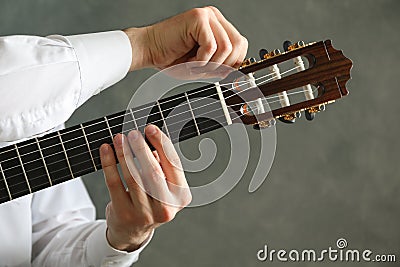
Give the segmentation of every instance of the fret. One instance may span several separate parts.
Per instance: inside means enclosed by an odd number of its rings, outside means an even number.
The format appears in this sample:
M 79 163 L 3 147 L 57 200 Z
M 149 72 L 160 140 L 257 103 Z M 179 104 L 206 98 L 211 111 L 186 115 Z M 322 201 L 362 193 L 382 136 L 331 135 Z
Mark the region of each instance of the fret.
M 165 133 L 174 143 L 194 137 L 229 124 L 220 99 L 215 92 L 215 85 L 208 85 L 197 89 L 176 95 L 123 112 L 110 115 L 69 128 L 40 137 L 31 139 L 0 150 L 0 204 L 5 202 L 97 170 L 102 169 L 99 152 L 99 147 L 104 143 L 112 144 L 114 135 L 121 132 L 125 134 L 134 128 L 143 133 L 146 125 L 153 124 L 162 129 Z M 217 85 L 217 89 L 222 96 L 222 87 Z M 149 144 L 150 148 L 154 148 Z
M 131 110 L 130 108 L 130 114 L 134 123 L 136 131 L 137 130 L 139 129 L 134 115 L 133 112 L 132 108 Z
M 142 133 L 144 133 L 144 129 L 146 125 L 151 124 L 155 125 L 161 129 L 163 129 L 164 124 L 158 107 L 155 103 L 151 103 L 134 109 L 132 111 L 135 117 L 137 125 L 138 125 L 138 130 Z
M 219 82 L 216 82 L 215 84 L 218 96 L 221 103 L 222 109 L 223 111 L 228 125 L 232 124 L 232 121 L 226 104 L 224 96 L 222 92 L 221 86 L 220 86 Z
M 68 157 L 63 141 L 59 131 L 57 131 L 58 137 L 59 137 L 61 146 L 65 156 L 66 161 L 68 165 L 68 167 L 70 171 L 72 178 L 76 178 L 74 176 L 74 174 L 72 170 L 71 165 L 69 161 Z
M 165 121 L 164 115 L 163 114 L 163 110 L 161 108 L 159 101 L 156 101 L 156 103 L 159 109 L 160 115 L 164 125 L 165 129 L 166 132 L 169 138 L 171 139 L 170 133 L 169 133 L 167 125 Z
M 107 117 L 104 117 L 105 122 L 107 126 L 107 128 L 109 132 L 111 139 L 112 141 L 113 139 L 113 135 L 108 121 Z
M 91 154 L 88 148 L 86 139 L 83 134 L 81 125 L 78 125 L 71 128 L 66 129 L 59 132 L 62 139 L 62 143 L 65 150 L 66 155 L 73 177 L 77 177 L 92 172 L 96 170 L 93 163 Z
M 85 131 L 87 140 L 90 145 L 91 150 L 90 150 L 97 170 L 101 169 L 101 164 L 99 150 L 100 146 L 105 143 L 112 144 L 112 140 L 104 118 L 100 118 L 95 120 L 84 123 L 82 125 Z
M 97 168 L 92 154 L 91 150 L 86 134 L 83 126 L 82 125 L 81 123 L 80 126 L 84 137 L 85 139 L 86 145 L 92 161 L 95 171 L 97 171 Z
M 109 126 L 110 132 L 111 135 L 114 136 L 117 134 L 122 133 L 122 124 L 125 122 L 129 122 L 130 120 L 130 115 L 125 113 L 126 112 L 120 112 L 115 114 L 109 115 L 107 117 L 107 125 Z
M 200 132 L 197 124 L 196 119 L 194 115 L 194 113 L 189 100 L 188 96 L 186 92 L 184 92 L 186 100 L 190 110 L 193 120 L 194 123 L 196 128 L 197 134 L 200 135 Z
M 32 193 L 31 187 L 29 183 L 27 175 L 25 170 L 24 165 L 22 161 L 22 159 L 19 152 L 17 144 L 14 145 L 14 146 L 17 153 L 18 158 L 20 162 L 21 167 L 26 181 L 28 188 L 30 193 Z
M 30 193 L 30 189 L 29 188 L 22 169 L 21 162 L 18 157 L 16 149 L 14 145 L 6 147 L 0 150 L 0 159 L 2 170 L 2 174 L 9 191 L 13 199 L 26 195 Z
M 58 136 L 58 132 L 54 132 L 46 135 L 42 137 L 37 138 L 44 160 L 45 158 L 46 167 L 53 185 L 55 185 L 69 180 L 73 178 L 72 174 L 69 167 L 63 148 L 60 141 L 60 137 Z
M 38 191 L 45 188 L 49 187 L 52 183 L 50 181 L 48 173 L 46 171 L 46 166 L 42 159 L 40 152 L 37 145 L 36 139 L 31 139 L 17 144 L 18 150 L 25 172 L 28 181 L 32 192 Z
M 3 171 L 1 163 L 0 164 L 0 171 L 2 175 L 3 180 L 0 182 L 0 204 L 5 202 L 9 200 L 12 200 L 12 198 L 7 182 L 6 178 Z M 7 198 L 3 193 L 2 191 L 6 191 L 5 190 L 7 191 L 8 199 Z
M 50 186 L 54 185 L 52 183 L 52 182 L 49 172 L 46 165 L 46 161 L 45 160 L 41 149 L 40 144 L 37 138 L 35 138 L 35 141 L 37 145 L 39 153 L 40 153 L 40 156 L 42 160 L 44 168 L 45 168 L 46 174 L 47 174 Z
M 201 135 L 202 134 L 209 132 L 227 125 L 227 123 L 225 119 L 225 115 L 221 107 L 221 104 L 219 98 L 215 93 L 215 86 L 204 86 L 209 89 L 202 89 L 197 91 L 192 91 L 187 94 L 194 115 L 196 119 L 197 126 Z
M 168 126 L 169 131 L 172 142 L 176 142 L 184 140 L 193 137 L 198 136 L 198 132 L 196 127 L 196 123 L 194 119 L 194 115 L 191 113 L 189 104 L 186 100 L 185 94 L 182 93 L 173 97 L 166 98 L 159 101 L 159 105 L 162 111 L 162 116 L 163 114 L 165 124 Z

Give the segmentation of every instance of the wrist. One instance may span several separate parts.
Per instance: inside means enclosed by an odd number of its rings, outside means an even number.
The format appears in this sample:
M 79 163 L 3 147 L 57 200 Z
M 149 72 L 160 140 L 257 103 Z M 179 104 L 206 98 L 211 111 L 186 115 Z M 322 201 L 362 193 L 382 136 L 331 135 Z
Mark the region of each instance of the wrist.
M 122 240 L 116 237 L 119 236 L 115 234 L 109 229 L 111 228 L 107 228 L 106 233 L 106 238 L 110 246 L 117 250 L 123 251 L 130 252 L 134 251 L 140 248 L 143 243 L 148 239 L 151 233 L 152 232 L 148 233 L 147 232 L 137 236 L 134 238 L 130 238 L 130 240 Z
M 153 66 L 151 58 L 150 45 L 149 27 L 135 28 L 129 28 L 122 31 L 128 36 L 131 45 L 132 53 L 132 59 L 130 69 L 129 71 L 132 71 L 141 69 L 151 67 Z

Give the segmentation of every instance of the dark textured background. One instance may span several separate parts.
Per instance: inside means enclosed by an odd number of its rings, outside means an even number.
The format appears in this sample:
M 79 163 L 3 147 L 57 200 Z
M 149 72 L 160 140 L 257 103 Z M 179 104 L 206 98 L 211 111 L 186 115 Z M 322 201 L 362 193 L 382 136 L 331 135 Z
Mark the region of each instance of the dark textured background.
M 19 34 L 47 35 L 52 33 L 73 34 L 124 28 L 149 24 L 193 7 L 211 4 L 218 6 L 250 42 L 248 55 L 257 56 L 259 48 L 280 48 L 284 39 L 312 41 L 331 38 L 335 47 L 343 50 L 346 55 L 354 61 L 353 78 L 348 84 L 351 95 L 331 106 L 312 123 L 301 119 L 294 125 L 277 125 L 278 140 L 275 160 L 267 180 L 254 195 L 247 192 L 250 175 L 246 176 L 232 192 L 217 202 L 204 207 L 187 209 L 180 213 L 173 222 L 158 229 L 150 245 L 142 254 L 139 266 L 280 266 L 284 263 L 257 262 L 256 253 L 265 243 L 276 249 L 309 248 L 321 249 L 333 246 L 339 237 L 345 237 L 352 248 L 370 249 L 377 253 L 395 253 L 400 261 L 400 203 L 398 117 L 400 92 L 398 88 L 400 40 L 400 2 L 394 0 L 330 1 L 326 0 L 254 1 L 141 1 L 71 0 L 67 1 L 43 0 L 31 1 L 13 0 L 0 3 L 0 35 Z M 126 79 L 98 96 L 94 97 L 74 114 L 67 125 L 75 124 L 124 109 L 133 91 L 154 71 L 146 70 L 129 74 Z M 108 200 L 101 172 L 83 178 L 98 208 L 98 218 L 104 218 L 104 208 Z M 352 264 L 326 262 L 320 263 L 296 263 L 295 266 L 352 266 Z M 186 142 L 187 146 L 196 150 L 197 143 Z M 367 266 L 396 266 L 389 264 L 371 264 Z M 215 132 L 217 139 L 223 132 Z

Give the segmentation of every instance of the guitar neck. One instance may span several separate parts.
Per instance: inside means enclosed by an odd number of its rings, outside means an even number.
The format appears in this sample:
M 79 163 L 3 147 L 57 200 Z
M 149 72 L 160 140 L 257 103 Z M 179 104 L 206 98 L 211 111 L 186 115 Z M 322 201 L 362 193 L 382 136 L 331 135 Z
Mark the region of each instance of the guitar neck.
M 238 72 L 232 72 L 224 79 L 222 84 L 229 85 L 229 89 L 218 85 L 209 85 L 176 95 L 148 104 L 91 121 L 37 138 L 0 149 L 0 204 L 11 200 L 101 169 L 99 147 L 104 143 L 112 144 L 112 137 L 118 133 L 126 133 L 134 129 L 144 133 L 145 126 L 150 123 L 158 126 L 174 143 L 185 140 L 233 123 L 241 123 L 254 126 L 258 129 L 269 127 L 274 124 L 276 118 L 287 123 L 293 123 L 303 110 L 307 119 L 312 120 L 317 112 L 324 110 L 326 105 L 347 95 L 346 83 L 350 78 L 351 60 L 345 57 L 341 51 L 334 48 L 329 40 L 306 44 L 300 42 L 287 46 L 284 53 L 274 50 L 268 53 L 264 50 L 259 51 L 262 61 L 246 60 Z M 293 60 L 295 67 L 281 73 L 278 64 Z M 274 99 L 279 99 L 280 107 L 266 111 L 264 105 Z M 306 99 L 290 103 L 289 95 L 303 93 Z M 270 70 L 268 74 L 255 79 L 252 74 L 266 68 Z M 302 57 L 306 59 L 309 67 L 305 67 Z M 315 95 L 311 87 L 315 86 Z M 302 88 L 298 92 L 295 88 Z
M 104 143 L 112 144 L 112 137 L 119 133 L 126 133 L 134 129 L 144 133 L 145 126 L 150 123 L 156 125 L 175 143 L 197 136 L 227 125 L 219 101 L 210 100 L 216 96 L 215 86 L 205 86 L 191 91 L 165 98 L 158 101 L 97 119 L 10 146 L 0 148 L 0 204 L 20 197 L 101 169 L 99 147 Z

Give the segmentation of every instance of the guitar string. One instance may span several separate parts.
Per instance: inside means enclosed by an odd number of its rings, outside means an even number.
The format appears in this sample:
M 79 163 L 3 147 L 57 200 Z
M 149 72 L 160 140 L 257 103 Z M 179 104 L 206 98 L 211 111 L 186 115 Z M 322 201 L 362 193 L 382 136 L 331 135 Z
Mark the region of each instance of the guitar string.
M 71 167 L 77 166 L 83 163 L 90 162 L 91 162 L 90 166 L 91 164 L 92 166 L 92 160 L 90 157 L 90 159 L 83 161 L 82 161 L 78 164 L 72 164 Z M 30 181 L 36 180 L 43 177 L 49 178 L 47 174 L 44 174 L 31 179 Z M 57 178 L 53 179 L 52 180 L 52 181 L 56 181 L 66 177 L 73 177 L 69 174 L 65 176 L 58 176 Z M 180 138 L 185 137 L 190 135 L 191 134 L 186 134 L 188 135 L 178 136 L 177 138 L 170 140 L 173 142 L 177 142 Z M 17 186 L 21 184 L 25 184 L 25 180 L 21 182 L 17 183 L 10 186 L 9 188 L 12 188 Z M 108 136 L 95 140 L 96 142 L 102 140 L 111 138 Z M 242 114 L 233 118 L 233 121 L 234 120 L 246 115 L 247 114 Z M 63 171 L 65 170 L 69 170 L 69 168 L 62 168 L 56 171 L 57 172 Z M 32 187 L 33 188 L 39 187 L 44 185 L 48 185 L 48 183 L 44 184 L 40 184 Z M 84 152 L 79 154 L 69 157 L 72 158 L 82 154 L 87 154 L 87 152 Z M 95 169 L 91 166 L 90 168 L 82 169 L 82 171 L 90 170 Z M 225 116 L 226 115 L 222 115 L 218 116 L 213 118 L 224 118 Z M 53 162 L 47 165 L 48 166 L 64 160 L 60 160 L 60 161 Z M 37 167 L 39 168 L 32 169 L 28 171 L 28 173 L 37 169 L 41 168 L 42 167 Z M 203 114 L 202 115 L 212 112 L 216 111 L 214 109 Z M 215 126 L 211 126 L 203 129 L 204 130 L 206 130 L 214 127 Z M 8 180 L 18 175 L 14 175 L 9 177 L 6 179 Z M 97 150 L 99 148 L 94 148 L 96 149 L 91 149 L 90 152 Z M 234 114 L 237 115 L 236 111 L 229 112 Z M 185 129 L 185 127 L 180 130 L 171 133 L 175 133 L 184 129 Z M 101 157 L 93 157 L 93 161 L 94 159 L 98 159 Z M 258 110 L 258 108 L 254 108 L 254 110 Z M 206 122 L 201 122 L 198 124 L 204 123 Z M 273 101 L 275 102 L 279 102 L 279 100 L 277 101 Z M 4 189 L 0 189 L 0 191 L 2 190 L 6 190 Z M 126 130 L 128 131 L 132 130 L 131 128 L 130 130 Z M 97 169 L 97 165 L 95 165 L 96 167 Z M 11 169 L 10 167 L 8 170 Z M 50 156 L 52 155 L 47 155 Z
M 212 104 L 219 103 L 214 101 L 213 103 L 209 103 L 192 109 L 192 111 L 199 109 Z M 73 132 L 74 131 L 81 131 L 81 128 L 79 128 L 66 132 L 60 134 L 65 135 Z M 190 110 L 175 114 L 168 117 L 170 118 L 186 113 L 190 112 Z M 97 124 L 104 123 L 104 121 L 100 121 L 83 127 L 85 128 L 93 126 Z M 209 97 L 202 97 L 204 98 L 199 98 L 191 102 L 191 104 L 197 101 L 208 99 L 209 101 Z M 279 96 L 272 96 L 270 97 L 264 97 L 265 100 L 279 98 Z M 124 115 L 117 116 L 108 120 L 110 121 L 120 118 L 126 115 L 124 112 Z M 14 150 L 14 148 L 10 148 L 9 150 L 1 151 L 0 154 L 3 154 Z M 48 140 L 55 137 L 48 137 L 40 140 L 40 142 Z M 134 120 L 147 119 L 147 116 L 143 116 L 145 117 L 134 118 Z M 80 137 L 73 138 L 63 143 L 67 143 L 74 140 L 79 138 Z M 32 145 L 32 143 L 20 146 L 17 148 L 22 148 L 27 146 Z M 43 148 L 43 150 L 59 145 L 57 144 Z M 104 129 L 87 134 L 89 136 L 103 130 Z M 230 107 L 236 106 L 238 105 L 242 105 L 242 102 L 234 105 L 230 105 Z M 15 157 L 2 161 L 4 162 L 15 159 Z M 25 156 L 31 153 L 35 153 L 34 152 L 30 152 L 20 155 Z M 291 69 L 284 72 L 284 73 L 292 71 L 297 67 Z M 270 74 L 257 78 L 258 79 L 265 77 L 270 76 Z M 250 87 L 240 92 L 242 92 L 253 88 L 255 87 Z M 262 83 L 268 82 L 271 79 L 268 79 L 261 82 Z M 163 112 L 176 108 L 174 107 L 167 109 Z M 295 92 L 291 93 L 293 94 L 301 93 L 302 91 Z M 150 115 L 156 115 L 162 112 L 157 112 Z M 162 121 L 162 119 L 152 122 L 154 123 Z M 152 105 L 149 109 L 155 108 Z M 246 83 L 249 83 L 249 81 L 242 81 Z M 207 89 L 212 89 L 216 87 L 211 87 Z M 247 102 L 251 103 L 257 100 L 252 101 Z M 232 85 L 235 83 L 229 83 Z M 229 91 L 230 89 L 224 90 Z M 217 95 L 214 94 L 210 96 Z M 142 124 L 139 128 L 143 126 Z M 276 77 L 270 78 L 272 79 Z M 138 110 L 134 112 L 138 112 Z M 224 84 L 227 85 L 229 84 Z M 171 101 L 173 100 L 168 100 Z M 140 109 L 143 110 L 145 109 Z
M 84 152 L 74 155 L 71 157 L 70 158 L 76 157 L 83 154 L 87 154 L 86 150 L 85 152 Z M 111 138 L 109 136 L 96 140 L 91 143 L 95 142 L 99 142 L 97 141 L 107 139 Z M 41 176 L 36 177 L 33 179 L 30 180 L 32 181 L 46 176 L 48 175 L 43 175 Z M 60 161 L 53 162 L 47 165 L 49 166 L 58 162 L 65 161 L 63 160 L 58 160 Z M 35 168 L 28 171 L 28 173 L 40 168 L 42 167 L 37 167 L 39 168 Z M 14 175 L 6 178 L 8 179 L 13 178 L 18 175 Z M 233 119 L 241 118 L 239 117 L 244 116 L 247 114 L 243 114 L 239 116 Z M 203 115 L 214 111 L 216 110 L 212 110 L 207 112 L 202 114 Z M 223 115 L 219 116 L 214 118 L 222 118 L 225 116 Z M 99 148 L 94 148 L 96 149 L 91 149 L 90 152 L 97 150 Z M 190 135 L 184 135 L 179 137 L 181 138 L 182 138 Z M 179 138 L 178 136 L 175 140 L 171 140 L 173 141 L 177 141 Z M 68 168 L 64 168 L 57 171 L 61 171 Z M 236 112 L 234 111 L 229 113 L 234 113 L 236 116 Z M 48 155 L 45 157 L 50 157 L 53 155 Z M 208 127 L 203 130 L 209 129 L 211 127 Z M 254 109 L 253 107 L 253 110 L 258 110 L 258 108 Z M 78 165 L 76 164 L 74 165 L 72 165 L 72 167 Z M 189 127 L 184 127 L 182 130 L 186 128 L 188 128 Z M 100 158 L 98 157 L 94 157 L 95 159 Z M 86 161 L 83 161 L 83 162 L 78 163 L 81 164 Z M 198 124 L 201 124 L 206 122 L 202 122 Z M 91 162 L 91 159 L 87 160 L 88 161 Z M 171 133 L 174 133 L 178 131 L 175 131 Z M 85 146 L 85 144 L 84 144 L 80 146 Z M 26 164 L 30 163 L 28 162 L 24 163 Z M 8 170 L 12 169 L 10 168 L 6 169 Z M 278 101 L 273 101 L 276 102 L 280 102 Z M 20 184 L 23 183 L 22 181 Z M 15 187 L 17 185 L 16 183 Z
M 290 94 L 301 93 L 303 92 L 301 92 L 295 92 L 293 93 Z M 243 114 L 239 116 L 238 117 L 238 118 L 245 115 L 247 114 Z M 207 113 L 215 111 L 216 110 L 214 110 L 207 112 Z M 213 102 L 215 103 L 210 103 L 213 104 L 217 103 L 219 104 L 218 102 Z M 218 117 L 225 117 L 222 115 L 220 116 Z M 244 104 L 245 103 L 240 103 L 240 105 Z M 118 127 L 119 125 L 115 126 L 113 127 Z M 204 129 L 206 129 L 210 128 L 208 127 L 206 128 Z M 51 156 L 53 155 L 49 155 L 47 157 Z M 39 178 L 43 177 L 41 176 L 39 177 L 37 178 Z M 275 98 L 277 97 L 273 97 L 271 98 Z M 279 101 L 275 101 L 273 102 L 277 102 Z M 6 179 L 12 178 L 10 177 Z M 11 169 L 9 168 L 10 169 L 5 169 L 7 170 Z M 60 171 L 63 169 L 58 170 Z M 258 109 L 257 107 L 256 111 Z M 265 82 L 267 81 L 262 81 Z M 235 113 L 237 112 L 232 112 Z M 183 137 L 185 136 L 180 136 Z M 73 155 L 76 156 L 78 155 Z M 34 170 L 29 170 L 32 171 Z M 206 114 L 205 112 L 204 114 Z M 104 139 L 103 137 L 102 139 Z M 96 141 L 98 141 L 97 139 Z M 91 151 L 93 151 L 92 149 Z M 50 163 L 49 165 L 51 165 Z M 254 108 L 253 109 L 254 111 Z M 108 140 L 108 137 L 107 138 Z
M 125 124 L 129 124 L 136 121 L 134 119 L 129 121 L 125 121 L 121 124 L 115 125 L 110 127 L 111 132 L 112 129 L 123 126 Z M 206 112 L 200 114 L 199 119 L 206 114 L 213 112 L 222 111 L 222 108 L 216 108 L 218 109 L 213 109 Z M 66 152 L 70 151 L 83 146 L 88 146 L 85 142 L 82 144 L 66 150 Z M 65 144 L 82 138 L 83 137 L 78 137 L 62 142 Z M 59 152 L 44 156 L 45 159 L 53 156 L 58 154 L 62 154 L 65 152 L 61 151 L 63 152 Z M 109 137 L 107 131 L 107 136 L 100 139 L 93 140 L 87 142 L 90 144 Z M 104 132 L 104 129 L 102 129 L 91 133 L 86 136 L 97 134 L 96 133 Z M 212 105 L 220 105 L 220 102 L 216 101 L 217 102 L 210 103 L 201 107 Z M 59 145 L 59 144 L 54 145 L 42 148 L 41 151 L 45 151 L 45 150 Z M 180 120 L 167 125 L 171 126 L 178 123 L 181 123 L 186 120 Z M 38 151 L 32 151 L 21 155 L 21 157 L 29 155 Z M 40 161 L 43 159 L 36 159 L 23 163 L 28 164 L 36 161 Z M 291 95 L 303 93 L 303 91 L 298 91 L 287 94 Z M 3 171 L 8 171 L 14 168 L 16 168 L 19 166 L 14 166 L 9 168 L 4 169 Z M 8 159 L 2 162 L 5 162 L 9 160 L 14 160 L 19 158 L 14 157 Z M 179 114 L 189 113 L 190 111 L 182 112 L 171 116 L 172 117 Z M 78 156 L 87 153 L 83 152 L 78 154 L 73 155 L 72 157 Z M 280 100 L 275 101 L 270 101 L 269 104 L 280 102 Z M 230 107 L 239 105 L 243 105 L 245 103 L 239 103 L 239 104 L 228 106 Z M 138 128 L 144 127 L 148 124 L 138 125 Z M 54 164 L 58 162 L 63 161 L 61 160 L 50 163 L 49 165 Z M 192 120 L 191 113 L 190 115 L 190 119 L 186 119 L 187 122 Z M 151 123 L 163 121 L 161 120 L 158 120 Z M 233 113 L 236 114 L 236 110 L 229 113 Z M 166 120 L 170 118 L 168 115 L 165 119 Z M 178 132 L 176 131 L 172 131 L 171 134 Z M 36 143 L 31 143 L 30 145 L 36 145 Z M 130 129 L 125 131 L 135 130 L 134 129 Z M 226 115 L 222 115 L 218 117 L 223 117 Z M 202 124 L 201 122 L 196 124 L 198 125 Z M 238 117 L 234 119 L 238 119 Z M 273 97 L 276 98 L 278 97 Z M 245 115 L 247 114 L 242 114 Z M 31 169 L 34 170 L 36 169 Z
M 272 80 L 277 77 L 274 73 L 270 73 L 257 78 L 256 77 L 255 81 L 271 76 L 274 76 L 269 79 L 263 81 L 255 85 L 260 85 Z M 202 92 L 206 90 L 217 89 L 211 85 L 210 85 L 205 88 L 201 90 L 187 93 L 188 96 Z M 224 84 L 220 84 L 220 86 L 237 85 L 234 83 L 243 83 L 241 86 L 245 84 L 250 84 L 249 79 L 244 81 L 238 81 Z M 193 100 L 195 101 L 189 102 L 192 104 L 200 100 L 207 99 L 211 96 L 217 96 L 217 93 L 214 93 L 209 96 L 205 97 L 200 97 Z M 164 104 L 173 101 L 187 98 L 184 96 L 180 96 L 180 97 L 169 100 L 159 104 Z M 82 127 L 86 128 L 91 127 L 104 122 L 105 121 L 99 121 Z M 150 107 L 144 107 L 139 109 L 132 112 L 138 112 L 142 111 L 146 109 L 154 109 L 154 104 Z M 75 131 L 79 131 L 82 129 L 78 128 L 62 133 L 61 135 L 69 134 Z M 281 75 L 291 72 L 299 67 L 297 66 L 292 68 L 281 73 Z M 45 141 L 50 139 L 54 137 L 49 137 L 39 140 L 41 141 Z M 0 154 L 8 152 L 14 149 L 9 149 L 11 150 L 0 151 Z M 150 115 L 157 115 L 161 113 L 161 111 L 158 111 Z M 164 112 L 168 111 L 175 108 L 174 106 L 163 111 Z M 250 89 L 256 88 L 254 87 L 250 87 L 240 92 L 243 92 Z M 119 118 L 125 115 L 119 116 L 109 119 L 111 120 Z M 222 92 L 226 92 L 232 90 L 228 88 L 229 89 L 222 90 Z M 139 120 L 148 117 L 140 117 L 135 119 Z M 31 144 L 26 144 L 28 145 L 23 145 L 18 148 L 22 148 Z M 278 96 L 267 98 L 268 99 L 278 98 Z M 224 98 L 227 99 L 235 95 Z M 201 106 L 196 108 L 203 108 Z M 147 104 L 153 104 L 152 102 Z

